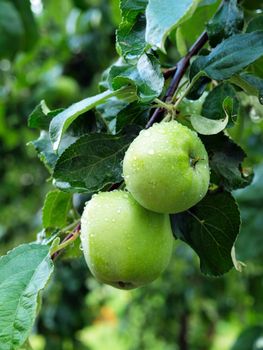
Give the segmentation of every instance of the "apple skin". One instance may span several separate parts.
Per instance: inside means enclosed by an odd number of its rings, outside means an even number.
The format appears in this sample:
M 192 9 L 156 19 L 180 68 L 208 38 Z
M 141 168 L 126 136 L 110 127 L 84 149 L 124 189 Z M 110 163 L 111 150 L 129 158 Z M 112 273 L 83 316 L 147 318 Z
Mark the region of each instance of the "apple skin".
M 208 156 L 204 146 L 195 132 L 175 121 L 154 124 L 150 129 L 141 131 L 129 147 L 125 155 L 123 163 L 123 174 L 127 188 L 136 200 L 145 208 L 160 213 L 176 213 L 184 211 L 188 209 L 200 201 L 206 194 L 209 186 L 210 172 L 208 162 Z
M 93 196 L 91 200 L 86 204 L 81 220 L 81 240 L 84 254 L 88 267 L 97 280 L 120 289 L 132 289 L 146 284 L 156 279 L 167 266 L 171 256 L 174 238 L 173 238 L 170 223 L 169 216 L 164 214 L 157 214 L 147 210 L 139 205 L 129 193 L 125 191 L 114 191 L 110 192 L 102 192 Z

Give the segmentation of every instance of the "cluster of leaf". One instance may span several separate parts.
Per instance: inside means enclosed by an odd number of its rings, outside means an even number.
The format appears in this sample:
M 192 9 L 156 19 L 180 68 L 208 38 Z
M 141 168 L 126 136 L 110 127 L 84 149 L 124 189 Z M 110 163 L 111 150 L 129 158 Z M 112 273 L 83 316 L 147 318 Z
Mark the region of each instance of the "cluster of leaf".
M 165 93 L 167 85 L 162 72 L 166 55 L 169 63 L 172 43 L 176 45 L 176 56 L 180 57 L 199 34 L 200 29 L 208 31 L 209 45 L 192 62 L 184 78 L 188 84 L 185 90 L 183 82 L 177 97 L 187 104 L 191 100 L 198 100 L 206 93 L 200 114 L 180 112 L 180 119 L 199 133 L 209 154 L 211 173 L 211 189 L 203 200 L 186 212 L 170 216 L 175 236 L 183 240 L 195 250 L 200 259 L 201 270 L 206 274 L 217 276 L 226 272 L 234 265 L 239 266 L 235 258 L 233 247 L 240 228 L 240 219 L 238 207 L 230 191 L 249 185 L 252 178 L 242 164 L 246 156 L 243 150 L 228 136 L 238 117 L 242 116 L 240 103 L 244 94 L 257 97 L 261 104 L 262 100 L 263 73 L 261 68 L 263 53 L 263 18 L 261 14 L 250 16 L 250 12 L 240 6 L 236 0 L 224 0 L 221 5 L 215 0 L 197 0 L 176 2 L 171 0 L 120 1 L 122 19 L 116 36 L 119 59 L 104 72 L 100 86 L 100 93 L 82 100 L 65 109 L 50 110 L 42 100 L 29 117 L 29 126 L 40 130 L 40 137 L 32 143 L 48 170 L 57 190 L 48 193 L 43 210 L 43 230 L 42 244 L 35 243 L 18 247 L 0 260 L 0 268 L 5 288 L 12 288 L 14 281 L 10 272 L 15 266 L 21 266 L 26 253 L 30 270 L 23 270 L 16 278 L 20 283 L 17 301 L 10 313 L 13 321 L 12 326 L 18 333 L 0 332 L 0 340 L 5 339 L 6 349 L 19 347 L 25 340 L 35 317 L 38 291 L 44 287 L 53 269 L 49 254 L 49 247 L 44 243 L 51 243 L 53 238 L 63 236 L 68 225 L 73 225 L 77 215 L 71 209 L 71 193 L 92 193 L 108 189 L 122 181 L 122 161 L 125 151 L 140 129 L 144 127 L 154 106 Z M 9 295 L 3 292 L 0 296 L 0 305 L 4 305 Z M 28 319 L 22 328 L 21 321 L 27 311 Z M 194 23 L 202 18 L 202 25 L 195 27 Z M 0 329 L 5 329 L 5 324 L 0 322 Z M 29 298 L 33 301 L 29 304 L 25 302 Z

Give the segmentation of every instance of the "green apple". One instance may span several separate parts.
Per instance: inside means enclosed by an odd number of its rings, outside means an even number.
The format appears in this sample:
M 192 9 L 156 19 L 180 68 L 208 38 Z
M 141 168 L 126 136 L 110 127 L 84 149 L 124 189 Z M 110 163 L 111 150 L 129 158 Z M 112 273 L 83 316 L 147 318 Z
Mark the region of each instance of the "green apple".
M 93 275 L 100 281 L 121 289 L 132 289 L 146 284 L 156 279 L 166 267 L 170 259 L 173 245 L 173 238 L 170 223 L 169 216 L 164 214 L 158 214 L 151 212 L 139 205 L 129 193 L 125 191 L 114 191 L 110 192 L 102 192 L 92 197 L 85 207 L 81 220 L 81 239 L 84 255 L 88 266 Z
M 195 132 L 175 121 L 155 124 L 147 130 L 141 131 L 138 137 L 132 142 L 125 155 L 123 163 L 123 174 L 127 188 L 138 202 L 144 207 L 155 212 L 162 213 L 176 213 L 187 210 L 201 200 L 207 192 L 209 184 L 210 174 L 208 162 L 208 156 L 204 146 Z

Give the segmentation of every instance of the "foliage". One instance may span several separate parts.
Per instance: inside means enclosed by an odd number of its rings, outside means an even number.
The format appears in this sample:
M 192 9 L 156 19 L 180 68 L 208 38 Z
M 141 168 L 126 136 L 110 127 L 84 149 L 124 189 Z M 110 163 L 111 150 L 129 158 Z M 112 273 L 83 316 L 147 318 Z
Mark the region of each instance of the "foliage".
M 0 293 L 0 348 L 4 350 L 20 349 L 30 333 L 38 310 L 41 306 L 41 289 L 47 287 L 38 327 L 54 341 L 47 342 L 46 348 L 63 349 L 52 333 L 57 332 L 78 348 L 85 347 L 76 334 L 88 322 L 93 322 L 92 308 L 102 311 L 102 303 L 111 303 L 106 292 L 89 277 L 89 289 L 82 280 L 86 270 L 77 263 L 60 263 L 55 260 L 63 248 L 67 247 L 63 257 L 80 257 L 79 240 L 74 235 L 78 230 L 79 214 L 73 204 L 76 197 L 83 193 L 89 198 L 91 193 L 110 190 L 122 184 L 122 161 L 125 151 L 141 129 L 156 121 L 174 118 L 198 132 L 208 152 L 211 171 L 211 183 L 207 196 L 192 209 L 170 217 L 178 246 L 170 267 L 163 278 L 147 288 L 137 291 L 117 314 L 122 319 L 113 334 L 121 334 L 121 348 L 184 349 L 184 341 L 194 349 L 211 348 L 219 318 L 234 319 L 232 311 L 238 312 L 238 285 L 261 310 L 262 283 L 258 283 L 263 274 L 260 264 L 262 253 L 260 232 L 262 224 L 260 212 L 262 187 L 260 180 L 262 156 L 263 44 L 262 5 L 260 1 L 212 0 L 198 0 L 175 2 L 170 0 L 154 1 L 120 1 L 120 11 L 117 1 L 84 0 L 80 1 L 44 1 L 37 15 L 32 12 L 29 1 L 3 0 L 0 5 L 0 26 L 2 34 L 0 41 L 0 153 L 5 155 L 1 162 L 0 217 L 1 254 L 18 245 L 0 259 L 1 288 Z M 68 323 L 73 335 L 73 340 L 68 339 L 59 308 L 52 317 L 48 304 L 56 304 L 49 292 L 49 288 L 63 297 L 63 289 L 79 299 L 79 308 L 84 307 L 86 294 L 91 290 L 87 300 L 89 317 L 80 316 L 81 322 Z M 239 348 L 245 342 L 257 348 L 262 331 L 262 318 L 255 316 L 253 327 L 243 331 L 232 348 Z M 203 276 L 197 269 L 197 252 L 202 273 L 212 276 L 222 275 L 234 267 L 239 268 L 243 264 L 235 259 L 235 249 L 238 258 L 251 265 L 243 277 L 237 277 L 233 271 L 223 279 L 213 280 Z M 122 331 L 126 323 L 131 321 L 134 343 Z M 50 286 L 46 283 L 53 271 L 53 261 L 58 265 L 55 277 Z M 190 323 L 194 324 L 195 331 L 187 339 L 183 325 L 188 328 Z M 77 271 L 76 289 L 71 290 L 72 270 Z M 226 300 L 220 294 L 221 287 L 233 297 Z M 154 322 L 153 309 L 160 315 L 162 322 Z M 38 154 L 47 171 L 43 172 L 34 152 Z M 117 25 L 116 41 L 117 57 L 114 48 L 114 32 Z M 240 229 L 240 214 L 234 196 L 239 204 L 243 223 Z M 192 112 L 193 100 L 201 105 Z M 255 164 L 255 175 L 252 187 L 252 168 Z M 38 231 L 36 243 L 20 243 L 33 241 Z M 73 301 L 66 300 L 61 309 Z M 211 336 L 201 338 L 202 332 Z M 73 313 L 73 307 L 64 312 Z M 251 312 L 245 311 L 248 320 Z

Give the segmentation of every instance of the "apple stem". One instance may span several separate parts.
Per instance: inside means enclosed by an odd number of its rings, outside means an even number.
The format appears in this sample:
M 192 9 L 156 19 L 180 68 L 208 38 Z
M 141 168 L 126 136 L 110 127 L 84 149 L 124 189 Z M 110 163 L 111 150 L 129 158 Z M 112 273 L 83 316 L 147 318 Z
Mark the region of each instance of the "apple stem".
M 206 43 L 208 41 L 208 37 L 207 32 L 203 32 L 189 50 L 186 56 L 182 57 L 176 65 L 176 67 L 169 70 L 164 73 L 165 78 L 169 77 L 171 73 L 175 70 L 174 75 L 164 97 L 164 103 L 168 102 L 169 103 L 172 99 L 174 94 L 178 87 L 180 82 L 186 71 L 190 63 L 190 59 L 199 52 Z M 155 122 L 160 121 L 165 110 L 161 107 L 157 107 L 146 125 L 146 129 L 152 126 Z
M 79 222 L 72 232 L 69 233 L 57 247 L 56 246 L 54 251 L 51 250 L 50 255 L 51 253 L 51 259 L 54 260 L 56 259 L 59 254 L 60 256 L 61 251 L 69 245 L 79 237 L 80 233 L 81 226 Z

